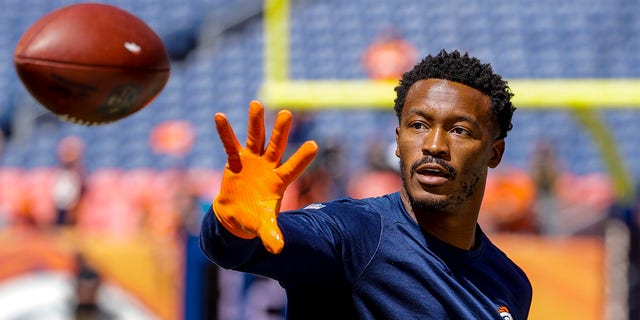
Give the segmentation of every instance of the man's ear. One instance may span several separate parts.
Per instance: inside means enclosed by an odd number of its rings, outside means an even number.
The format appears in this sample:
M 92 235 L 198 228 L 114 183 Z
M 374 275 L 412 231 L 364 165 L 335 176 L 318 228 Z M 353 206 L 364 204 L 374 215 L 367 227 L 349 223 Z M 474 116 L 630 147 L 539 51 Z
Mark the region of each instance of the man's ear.
M 505 148 L 505 140 L 503 139 L 499 139 L 494 141 L 491 152 L 491 156 L 489 160 L 488 165 L 490 168 L 494 168 L 498 166 L 501 161 Z

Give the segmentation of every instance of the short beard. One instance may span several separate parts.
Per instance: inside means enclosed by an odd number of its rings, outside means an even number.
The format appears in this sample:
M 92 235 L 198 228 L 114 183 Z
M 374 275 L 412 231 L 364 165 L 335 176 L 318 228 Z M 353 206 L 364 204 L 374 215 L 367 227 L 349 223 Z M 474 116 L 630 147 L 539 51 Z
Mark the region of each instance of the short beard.
M 435 214 L 436 213 L 446 212 L 455 207 L 461 204 L 467 200 L 473 195 L 476 185 L 481 181 L 481 174 L 475 174 L 467 181 L 463 181 L 462 188 L 462 192 L 458 193 L 452 194 L 445 198 L 440 200 L 435 199 L 419 200 L 412 195 L 407 187 L 406 171 L 405 166 L 401 163 L 400 167 L 403 187 L 406 192 L 413 212 L 427 212 Z M 413 164 L 411 168 L 410 177 L 415 175 L 417 167 L 425 163 L 437 163 L 443 166 L 449 170 L 452 179 L 457 178 L 457 172 L 443 160 L 428 156 Z

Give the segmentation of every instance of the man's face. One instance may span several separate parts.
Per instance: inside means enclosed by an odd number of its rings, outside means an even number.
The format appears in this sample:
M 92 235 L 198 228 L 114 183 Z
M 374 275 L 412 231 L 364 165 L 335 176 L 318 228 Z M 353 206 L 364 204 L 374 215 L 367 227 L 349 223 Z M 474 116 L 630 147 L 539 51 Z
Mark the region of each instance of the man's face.
M 498 129 L 491 116 L 490 98 L 477 90 L 462 84 L 437 78 L 417 81 L 409 90 L 402 112 L 399 126 L 396 130 L 397 155 L 400 159 L 400 164 L 404 190 L 416 215 L 428 212 L 454 212 L 458 210 L 478 210 L 482 200 L 488 167 L 498 166 L 504 150 L 504 140 L 496 138 Z

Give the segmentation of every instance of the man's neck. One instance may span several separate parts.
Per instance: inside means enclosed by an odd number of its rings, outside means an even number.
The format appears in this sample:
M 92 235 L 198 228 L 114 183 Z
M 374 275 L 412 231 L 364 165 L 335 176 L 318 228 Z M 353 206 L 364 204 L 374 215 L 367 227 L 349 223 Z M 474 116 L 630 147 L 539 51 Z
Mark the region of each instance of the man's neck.
M 439 239 L 451 245 L 465 250 L 469 250 L 475 247 L 477 219 L 477 211 L 471 211 L 467 208 L 461 208 L 455 212 L 414 212 L 407 195 L 402 191 L 401 197 L 404 207 L 409 214 L 418 224 L 422 230 Z

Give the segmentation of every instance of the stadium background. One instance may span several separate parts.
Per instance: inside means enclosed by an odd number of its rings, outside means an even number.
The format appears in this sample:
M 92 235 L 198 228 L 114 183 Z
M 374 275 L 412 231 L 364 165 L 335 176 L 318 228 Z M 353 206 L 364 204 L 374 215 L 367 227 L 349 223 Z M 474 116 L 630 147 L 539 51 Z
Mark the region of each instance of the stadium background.
M 265 3 L 255 0 L 163 1 L 106 1 L 140 16 L 163 38 L 172 58 L 172 75 L 163 92 L 146 109 L 117 123 L 89 128 L 61 122 L 36 103 L 21 85 L 11 64 L 14 45 L 27 27 L 47 12 L 76 1 L 4 0 L 0 6 L 0 125 L 5 136 L 0 150 L 0 219 L 2 226 L 0 257 L 0 318 L 41 319 L 71 312 L 77 252 L 82 253 L 105 281 L 98 297 L 102 307 L 130 318 L 199 319 L 215 313 L 222 319 L 255 319 L 280 316 L 283 304 L 282 294 L 273 282 L 215 269 L 197 252 L 197 217 L 215 194 L 225 156 L 212 122 L 214 112 L 226 112 L 241 140 L 246 127 L 246 107 L 250 99 L 263 96 L 272 108 L 287 103 L 265 91 L 267 80 L 329 80 L 333 83 L 371 79 L 362 57 L 389 31 L 415 48 L 418 57 L 444 49 L 466 51 L 492 64 L 507 80 L 600 79 L 640 79 L 640 3 L 636 1 L 430 1 L 386 0 L 364 1 L 313 0 L 267 1 L 277 34 L 266 34 Z M 637 255 L 638 199 L 634 190 L 640 170 L 640 142 L 640 110 L 636 92 L 620 91 L 632 97 L 614 105 L 563 105 L 539 107 L 524 104 L 516 113 L 502 165 L 492 173 L 482 222 L 508 254 L 524 266 L 535 286 L 531 319 L 638 319 Z M 350 189 L 349 180 L 366 181 L 366 174 L 382 165 L 393 171 L 386 147 L 393 144 L 394 114 L 377 100 L 369 104 L 318 105 L 312 101 L 296 101 L 295 117 L 305 124 L 296 128 L 293 144 L 309 137 L 317 140 L 323 151 L 309 178 L 317 185 L 326 185 L 324 197 L 369 191 Z M 57 147 L 68 136 L 80 137 L 85 143 L 83 162 L 86 172 L 87 193 L 75 224 L 56 227 L 53 188 L 59 166 Z M 551 149 L 554 187 L 544 189 L 538 176 L 543 147 Z M 375 96 L 380 93 L 362 90 L 353 95 Z M 554 83 L 560 96 L 563 88 L 562 81 Z M 189 205 L 177 204 L 184 197 L 191 199 Z

